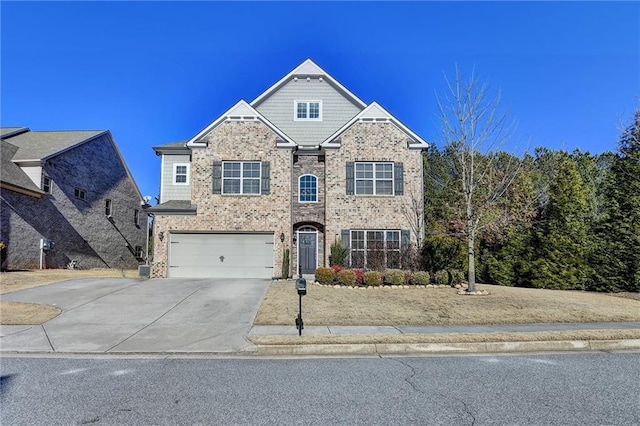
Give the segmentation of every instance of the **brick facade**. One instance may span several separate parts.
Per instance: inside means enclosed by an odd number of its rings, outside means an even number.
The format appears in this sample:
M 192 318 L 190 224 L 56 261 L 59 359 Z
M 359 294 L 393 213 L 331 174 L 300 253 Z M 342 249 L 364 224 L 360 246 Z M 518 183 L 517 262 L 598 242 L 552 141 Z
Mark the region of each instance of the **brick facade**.
M 159 241 L 158 233 L 183 232 L 268 232 L 274 235 L 274 275 L 280 277 L 283 249 L 291 248 L 290 274 L 296 274 L 301 256 L 312 270 L 314 254 L 317 266 L 329 266 L 330 246 L 347 230 L 388 230 L 384 238 L 397 246 L 386 247 L 399 252 L 397 236 L 402 239 L 402 244 L 416 243 L 417 238 L 407 216 L 412 207 L 423 205 L 423 165 L 422 151 L 429 145 L 376 103 L 365 104 L 311 61 L 307 60 L 250 104 L 240 101 L 185 144 L 184 148 L 191 149 L 191 209 L 171 210 L 176 205 L 168 202 L 156 209 L 155 232 L 155 257 L 152 267 L 153 276 L 164 277 L 168 276 L 169 238 Z M 266 195 L 222 195 L 213 193 L 214 162 L 229 161 L 268 161 L 270 165 L 270 193 Z M 347 195 L 347 164 L 362 162 L 393 162 L 394 195 Z M 299 177 L 309 173 L 317 178 L 317 202 L 299 202 Z M 322 102 L 322 113 L 310 120 L 294 108 L 302 100 Z M 168 150 L 177 144 L 169 144 L 162 155 L 173 155 Z M 313 235 L 317 235 L 317 251 L 313 252 Z M 413 212 L 413 218 L 422 216 L 421 212 Z M 279 237 L 282 233 L 285 239 L 283 244 Z M 297 253 L 301 246 L 305 252 Z M 401 172 L 402 179 L 396 179 Z
M 55 248 L 44 256 L 43 263 L 46 268 L 63 268 L 72 260 L 77 260 L 79 268 L 137 268 L 139 261 L 134 254 L 137 245 L 146 253 L 147 216 L 142 210 L 140 197 L 111 143 L 108 136 L 104 135 L 47 160 L 43 165 L 43 170 L 52 180 L 51 193 L 38 198 L 5 189 L 1 189 L 1 238 L 8 246 L 8 267 L 13 269 L 22 268 L 38 268 L 40 261 L 40 239 L 54 240 Z M 112 204 L 112 215 L 109 219 L 105 214 L 105 203 L 108 198 Z M 85 191 L 86 199 L 82 200 L 74 196 L 75 187 Z M 137 208 L 139 212 L 139 225 L 134 224 L 134 212 Z
M 154 258 L 152 265 L 152 277 L 166 277 L 169 237 L 160 242 L 158 235 L 162 231 L 166 236 L 171 232 L 226 232 L 230 231 L 251 232 L 274 232 L 274 272 L 276 276 L 280 275 L 284 247 L 289 247 L 292 240 L 291 229 L 291 165 L 292 159 L 290 149 L 276 149 L 276 135 L 266 126 L 258 121 L 227 121 L 212 130 L 204 139 L 209 145 L 205 148 L 194 148 L 192 154 L 191 182 L 193 203 L 197 205 L 197 214 L 193 216 L 168 216 L 156 215 L 155 221 Z M 213 194 L 213 161 L 268 161 L 270 165 L 270 193 L 266 195 L 257 195 Z M 279 234 L 285 234 L 285 243 L 280 243 Z

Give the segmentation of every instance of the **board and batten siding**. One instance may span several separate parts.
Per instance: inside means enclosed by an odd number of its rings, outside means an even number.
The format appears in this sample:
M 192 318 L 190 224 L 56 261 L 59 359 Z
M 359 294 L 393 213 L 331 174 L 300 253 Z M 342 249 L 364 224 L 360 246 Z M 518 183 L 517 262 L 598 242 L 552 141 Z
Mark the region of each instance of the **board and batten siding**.
M 256 106 L 257 110 L 271 122 L 300 145 L 318 145 L 361 111 L 361 108 L 350 101 L 325 80 L 321 81 L 317 77 L 308 79 L 302 78 L 288 82 L 276 92 Z M 322 101 L 322 121 L 306 120 L 294 120 L 294 101 Z
M 174 176 L 174 164 L 189 164 L 189 175 L 191 174 L 190 155 L 186 154 L 182 155 L 173 155 L 163 154 L 162 186 L 161 202 L 173 200 L 191 200 L 191 184 L 189 180 L 187 184 L 180 184 L 178 185 L 173 182 Z

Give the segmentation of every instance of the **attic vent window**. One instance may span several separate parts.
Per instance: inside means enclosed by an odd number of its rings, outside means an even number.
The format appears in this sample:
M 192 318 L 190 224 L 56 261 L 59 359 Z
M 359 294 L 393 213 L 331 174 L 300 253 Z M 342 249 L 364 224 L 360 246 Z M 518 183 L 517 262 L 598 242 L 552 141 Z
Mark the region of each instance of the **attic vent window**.
M 295 101 L 294 106 L 294 121 L 322 121 L 322 101 Z

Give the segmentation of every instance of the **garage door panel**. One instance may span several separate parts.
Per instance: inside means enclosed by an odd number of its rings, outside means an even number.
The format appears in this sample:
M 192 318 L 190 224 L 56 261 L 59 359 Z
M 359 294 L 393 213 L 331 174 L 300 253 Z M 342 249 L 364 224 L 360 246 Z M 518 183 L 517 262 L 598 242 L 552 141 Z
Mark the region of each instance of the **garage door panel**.
M 183 277 L 248 278 L 273 278 L 273 264 L 274 234 L 171 234 L 169 277 Z

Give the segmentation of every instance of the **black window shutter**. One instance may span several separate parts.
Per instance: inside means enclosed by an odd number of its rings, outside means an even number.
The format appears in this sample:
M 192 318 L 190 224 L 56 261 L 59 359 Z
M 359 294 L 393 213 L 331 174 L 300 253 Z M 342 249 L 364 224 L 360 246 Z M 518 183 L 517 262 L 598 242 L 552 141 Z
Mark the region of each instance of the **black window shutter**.
M 354 193 L 354 163 L 352 162 L 347 162 L 346 165 L 346 195 L 353 195 Z
M 397 161 L 394 165 L 394 195 L 404 195 L 403 178 L 403 163 Z
M 222 174 L 222 162 L 218 161 L 214 161 L 213 164 L 213 194 L 221 194 Z
M 263 161 L 261 164 L 262 172 L 261 193 L 262 195 L 266 195 L 270 194 L 270 163 L 267 161 Z

